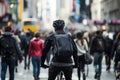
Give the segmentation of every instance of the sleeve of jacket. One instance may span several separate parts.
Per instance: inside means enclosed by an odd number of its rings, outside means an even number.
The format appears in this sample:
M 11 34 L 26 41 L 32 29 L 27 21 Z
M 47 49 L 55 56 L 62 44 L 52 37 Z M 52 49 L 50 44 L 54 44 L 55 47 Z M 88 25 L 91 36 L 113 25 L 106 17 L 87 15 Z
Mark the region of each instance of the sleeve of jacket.
M 19 60 L 23 60 L 23 57 L 20 45 L 16 38 L 14 36 L 15 42 L 15 46 L 17 55 Z
M 92 37 L 90 44 L 90 54 L 93 55 L 93 48 L 94 50 L 93 45 L 95 44 L 93 44 L 95 37 Z
M 49 51 L 51 47 L 51 42 L 50 38 L 47 38 L 44 43 L 44 47 L 42 51 L 41 64 L 42 65 L 43 65 L 47 56 L 47 54 Z
M 104 52 L 106 53 L 107 52 L 107 48 L 106 43 L 107 45 L 105 38 L 103 36 L 104 46 Z
M 41 45 L 42 43 L 41 47 L 43 50 L 44 46 L 44 43 L 41 39 Z
M 84 39 L 85 50 L 88 51 L 88 44 L 86 39 Z
M 111 55 L 112 60 L 113 59 L 115 52 L 117 44 L 116 40 L 113 44 Z
M 76 67 L 78 65 L 78 61 L 77 54 L 77 47 L 73 39 L 71 38 L 72 43 L 73 47 L 73 57 Z
M 1 40 L 2 36 L 0 36 L 0 56 L 2 54 L 1 45 Z
M 28 53 L 30 59 L 32 47 L 32 42 L 30 40 L 30 46 L 29 44 Z

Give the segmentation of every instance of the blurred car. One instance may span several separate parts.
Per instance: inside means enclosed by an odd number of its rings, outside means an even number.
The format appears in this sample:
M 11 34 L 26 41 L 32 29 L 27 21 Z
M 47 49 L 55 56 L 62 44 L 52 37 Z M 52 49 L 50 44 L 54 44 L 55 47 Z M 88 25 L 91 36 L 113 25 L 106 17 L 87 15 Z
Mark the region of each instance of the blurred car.
M 35 32 L 39 30 L 39 27 L 38 20 L 34 18 L 29 18 L 22 20 L 22 30 L 32 30 L 30 31 Z

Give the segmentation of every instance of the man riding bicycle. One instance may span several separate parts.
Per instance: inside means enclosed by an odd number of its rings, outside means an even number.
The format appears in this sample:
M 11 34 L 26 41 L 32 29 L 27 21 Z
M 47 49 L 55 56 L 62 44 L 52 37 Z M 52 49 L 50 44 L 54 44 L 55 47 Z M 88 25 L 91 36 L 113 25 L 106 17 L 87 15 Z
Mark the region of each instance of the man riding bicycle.
M 77 66 L 77 48 L 74 42 L 74 41 L 70 35 L 65 33 L 63 30 L 63 29 L 65 25 L 64 21 L 62 20 L 56 20 L 53 22 L 53 26 L 55 29 L 55 33 L 52 34 L 48 37 L 47 38 L 45 41 L 43 52 L 42 58 L 41 67 L 46 67 L 44 63 L 46 58 L 47 54 L 52 47 L 52 51 L 53 57 L 49 67 L 49 71 L 48 80 L 55 80 L 56 76 L 62 71 L 64 73 L 65 79 L 66 80 L 72 80 L 73 64 L 73 62 L 71 57 L 72 55 L 75 63 L 75 66 Z M 70 50 L 70 46 L 72 46 L 71 48 Z M 62 43 L 61 44 L 61 45 L 58 44 Z M 73 51 L 70 51 L 71 50 Z

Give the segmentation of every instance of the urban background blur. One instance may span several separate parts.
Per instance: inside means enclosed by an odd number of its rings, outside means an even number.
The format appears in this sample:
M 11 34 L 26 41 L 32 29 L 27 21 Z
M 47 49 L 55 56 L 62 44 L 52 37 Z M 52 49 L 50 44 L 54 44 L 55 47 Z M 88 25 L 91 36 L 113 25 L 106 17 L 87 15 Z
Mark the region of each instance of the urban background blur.
M 99 29 L 104 30 L 106 30 L 110 32 L 116 32 L 120 30 L 119 25 L 120 27 L 120 0 L 0 0 L 0 29 L 3 29 L 4 26 L 13 24 L 12 25 L 12 26 L 14 29 L 18 29 L 18 28 L 22 30 L 22 21 L 23 21 L 27 18 L 36 18 L 39 26 L 39 30 L 42 31 L 46 31 L 50 32 L 53 31 L 52 24 L 53 21 L 57 19 L 61 19 L 65 20 L 66 23 L 65 30 L 70 32 L 73 33 L 77 31 L 95 31 Z

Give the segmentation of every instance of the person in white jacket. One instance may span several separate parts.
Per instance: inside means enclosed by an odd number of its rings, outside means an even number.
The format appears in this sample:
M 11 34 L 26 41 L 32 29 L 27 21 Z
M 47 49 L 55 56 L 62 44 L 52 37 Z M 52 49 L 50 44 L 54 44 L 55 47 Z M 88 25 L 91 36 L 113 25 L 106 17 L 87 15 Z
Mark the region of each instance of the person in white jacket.
M 83 33 L 82 32 L 78 32 L 76 35 L 76 37 L 75 41 L 78 51 L 77 56 L 78 54 L 78 71 L 77 69 L 78 75 L 78 80 L 82 79 L 81 78 L 81 72 L 83 75 L 83 80 L 85 80 L 86 76 L 85 78 L 84 66 L 85 68 L 85 54 L 86 54 L 88 50 L 88 46 L 87 42 L 83 37 Z

